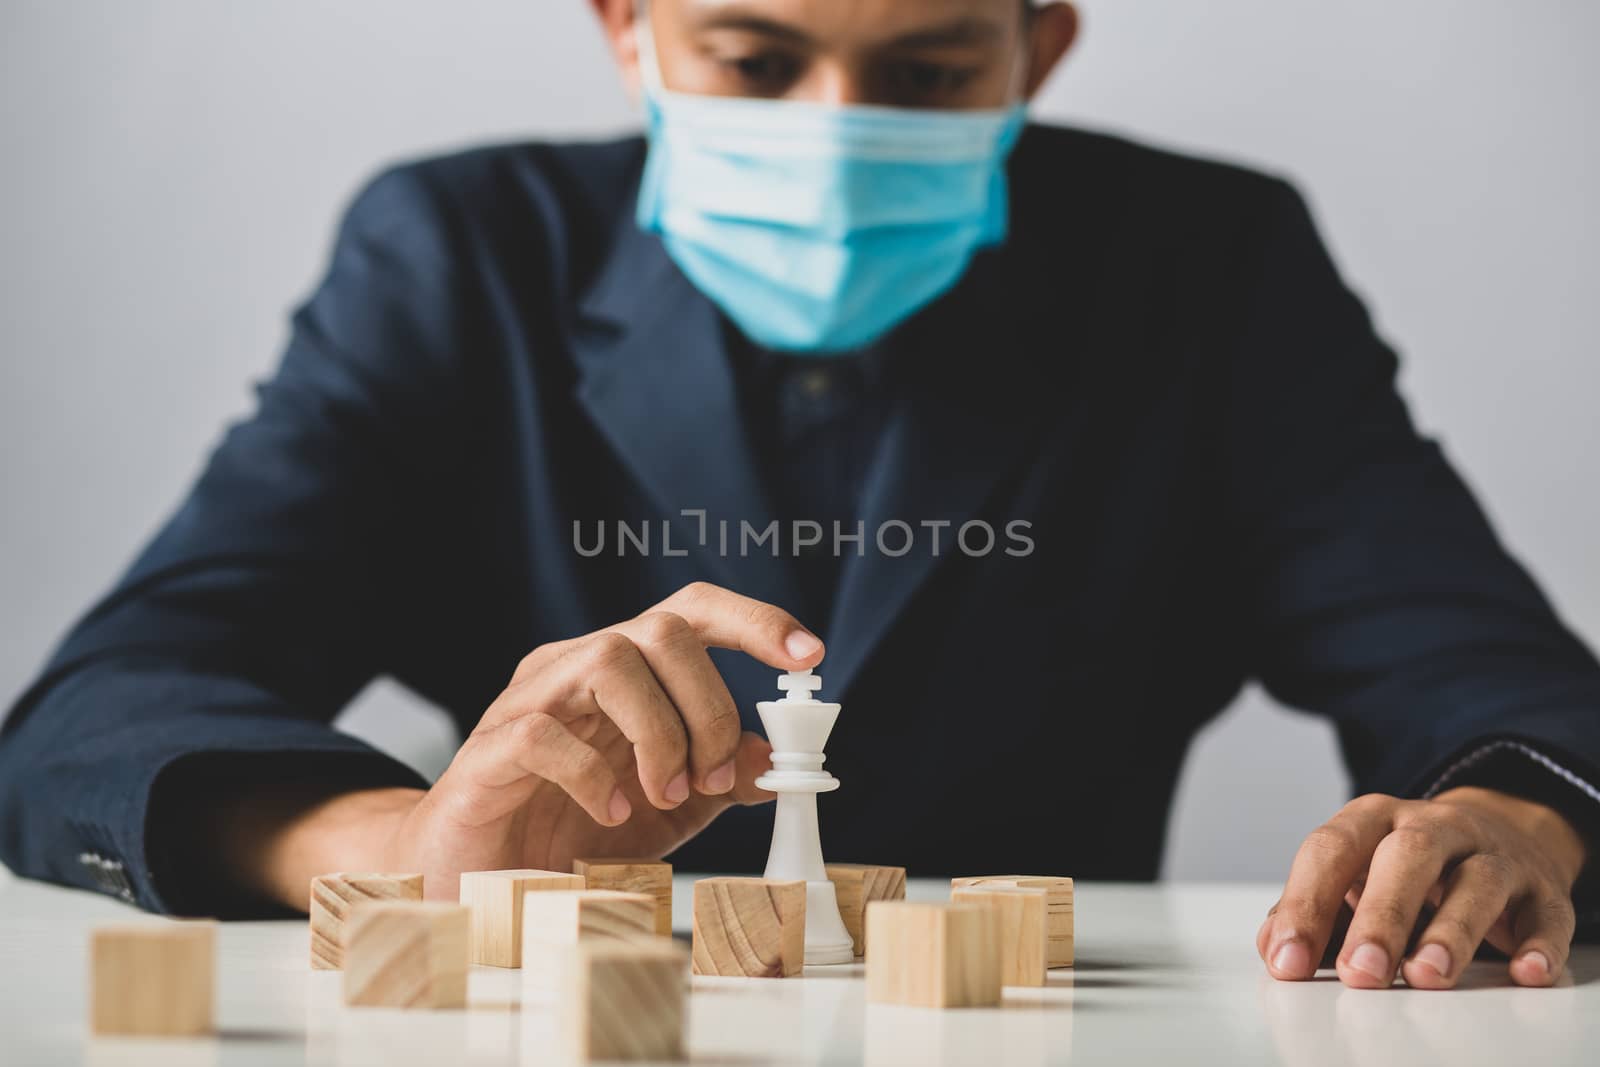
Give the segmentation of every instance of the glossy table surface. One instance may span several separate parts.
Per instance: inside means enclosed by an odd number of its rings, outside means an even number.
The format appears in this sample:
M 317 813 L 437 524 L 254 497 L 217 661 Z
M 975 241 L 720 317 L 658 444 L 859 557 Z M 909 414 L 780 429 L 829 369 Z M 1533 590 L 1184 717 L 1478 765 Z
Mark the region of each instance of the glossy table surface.
M 1600 1063 L 1600 947 L 1579 947 L 1569 976 L 1554 990 L 1509 987 L 1500 964 L 1476 962 L 1461 989 L 1449 992 L 1344 990 L 1331 976 L 1291 985 L 1266 978 L 1253 950 L 1253 934 L 1277 891 L 1269 886 L 1127 886 L 1079 883 L 1075 904 L 1078 967 L 1056 972 L 1045 990 L 1009 989 L 1000 1009 L 943 1011 L 866 1004 L 860 965 L 810 969 L 800 978 L 781 980 L 694 979 L 689 1044 L 693 1061 L 724 1066 L 764 1064 L 1111 1064 L 1178 1063 L 1336 1065 L 1527 1063 L 1533 1065 Z M 474 968 L 468 1011 L 410 1012 L 342 1007 L 339 974 L 307 969 L 307 930 L 302 922 L 226 924 L 219 940 L 217 1038 L 182 1041 L 88 1038 L 85 1023 L 87 934 L 95 924 L 146 918 L 108 898 L 21 881 L 0 870 L 0 1064 L 41 1064 L 519 1064 L 549 1064 L 551 1013 L 536 1004 L 520 1004 L 520 972 Z M 675 884 L 675 925 L 686 930 L 689 877 Z M 910 897 L 942 900 L 947 884 L 912 881 Z

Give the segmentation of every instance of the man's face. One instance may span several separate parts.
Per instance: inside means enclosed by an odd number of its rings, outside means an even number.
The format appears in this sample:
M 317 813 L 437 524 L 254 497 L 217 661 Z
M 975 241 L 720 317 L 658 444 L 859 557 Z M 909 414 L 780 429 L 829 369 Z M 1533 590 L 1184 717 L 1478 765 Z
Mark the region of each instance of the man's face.
M 1071 19 L 1071 9 L 1059 4 L 1032 14 L 1022 0 L 649 0 L 648 7 L 663 81 L 668 89 L 687 93 L 917 108 L 967 109 L 999 107 L 1036 84 L 1034 31 L 1037 23 Z M 633 57 L 632 40 L 619 39 L 619 52 L 627 66 Z M 626 38 L 625 15 L 614 25 L 618 38 Z

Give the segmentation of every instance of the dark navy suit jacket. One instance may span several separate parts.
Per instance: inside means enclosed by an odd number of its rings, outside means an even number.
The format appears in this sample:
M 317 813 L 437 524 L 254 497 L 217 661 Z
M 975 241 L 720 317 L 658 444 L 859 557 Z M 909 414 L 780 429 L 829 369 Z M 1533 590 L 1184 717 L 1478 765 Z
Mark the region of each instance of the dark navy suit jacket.
M 1417 435 L 1395 387 L 1396 361 L 1330 263 L 1300 198 L 1281 181 L 1081 132 L 1030 127 L 1013 159 L 1013 236 L 892 340 L 902 370 L 865 493 L 866 555 L 846 560 L 832 618 L 807 620 L 828 642 L 825 695 L 845 704 L 827 758 L 844 787 L 820 802 L 831 857 L 907 865 L 918 876 L 1033 868 L 1096 878 L 1153 878 L 1176 776 L 1193 733 L 1254 678 L 1285 702 L 1332 718 L 1357 788 L 1416 795 L 1514 756 L 1581 803 L 1600 774 L 1600 669 L 1505 551 L 1435 444 Z M 372 677 L 393 675 L 471 728 L 529 649 L 615 623 L 699 578 L 784 606 L 802 602 L 789 561 L 699 543 L 699 517 L 764 526 L 775 505 L 751 457 L 720 315 L 631 220 L 643 143 L 618 143 L 497 147 L 400 167 L 375 180 L 349 209 L 325 281 L 295 317 L 293 338 L 254 415 L 229 430 L 191 494 L 114 590 L 78 624 L 12 711 L 0 741 L 0 859 L 21 874 L 115 891 L 154 909 L 217 912 L 176 829 L 220 791 L 296 775 L 413 784 L 413 773 L 328 725 Z M 968 555 L 951 544 L 885 556 L 870 533 L 886 521 L 1027 523 L 1032 553 Z M 678 854 L 687 869 L 759 870 L 771 832 L 769 808 L 733 810 Z M 655 523 L 655 552 L 585 556 L 574 549 L 574 523 Z M 754 702 L 775 696 L 774 670 L 719 653 L 727 683 L 755 729 Z M 660 522 L 672 523 L 675 556 L 659 551 Z

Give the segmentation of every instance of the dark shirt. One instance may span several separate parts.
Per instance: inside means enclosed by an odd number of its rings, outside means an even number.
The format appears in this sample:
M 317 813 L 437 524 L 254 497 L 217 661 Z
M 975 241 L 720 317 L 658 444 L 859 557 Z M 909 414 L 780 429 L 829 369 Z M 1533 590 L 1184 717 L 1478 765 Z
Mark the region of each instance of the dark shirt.
M 794 609 L 801 620 L 825 638 L 845 566 L 865 554 L 867 543 L 860 503 L 889 410 L 888 343 L 869 351 L 830 356 L 798 355 L 765 350 L 738 336 L 729 325 L 729 356 L 749 421 L 750 436 L 804 601 Z

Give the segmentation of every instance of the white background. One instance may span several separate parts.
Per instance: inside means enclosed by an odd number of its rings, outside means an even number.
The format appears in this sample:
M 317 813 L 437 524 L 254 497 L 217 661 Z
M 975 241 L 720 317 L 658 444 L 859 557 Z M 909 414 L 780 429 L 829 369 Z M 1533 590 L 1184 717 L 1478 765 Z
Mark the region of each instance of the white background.
M 269 370 L 285 337 L 286 313 L 316 279 L 342 203 L 383 162 L 484 140 L 614 133 L 635 123 L 583 0 L 276 0 L 268 5 L 189 0 L 6 0 L 0 15 L 0 645 L 0 703 L 18 694 L 62 630 L 107 584 L 183 493 L 224 422 L 250 410 L 249 384 Z M 1296 179 L 1310 196 L 1339 259 L 1406 357 L 1405 391 L 1489 504 L 1501 531 L 1591 643 L 1600 638 L 1600 418 L 1600 208 L 1600 80 L 1592 51 L 1600 36 L 1600 5 L 1587 0 L 1206 0 L 1085 0 L 1086 35 L 1036 111 L 1269 168 Z M 1340 804 L 1346 788 L 1328 729 L 1249 696 L 1204 734 L 1185 773 L 1165 870 L 1183 878 L 1278 878 L 1301 835 Z M 421 765 L 439 765 L 450 739 L 392 686 L 378 685 L 351 718 Z

